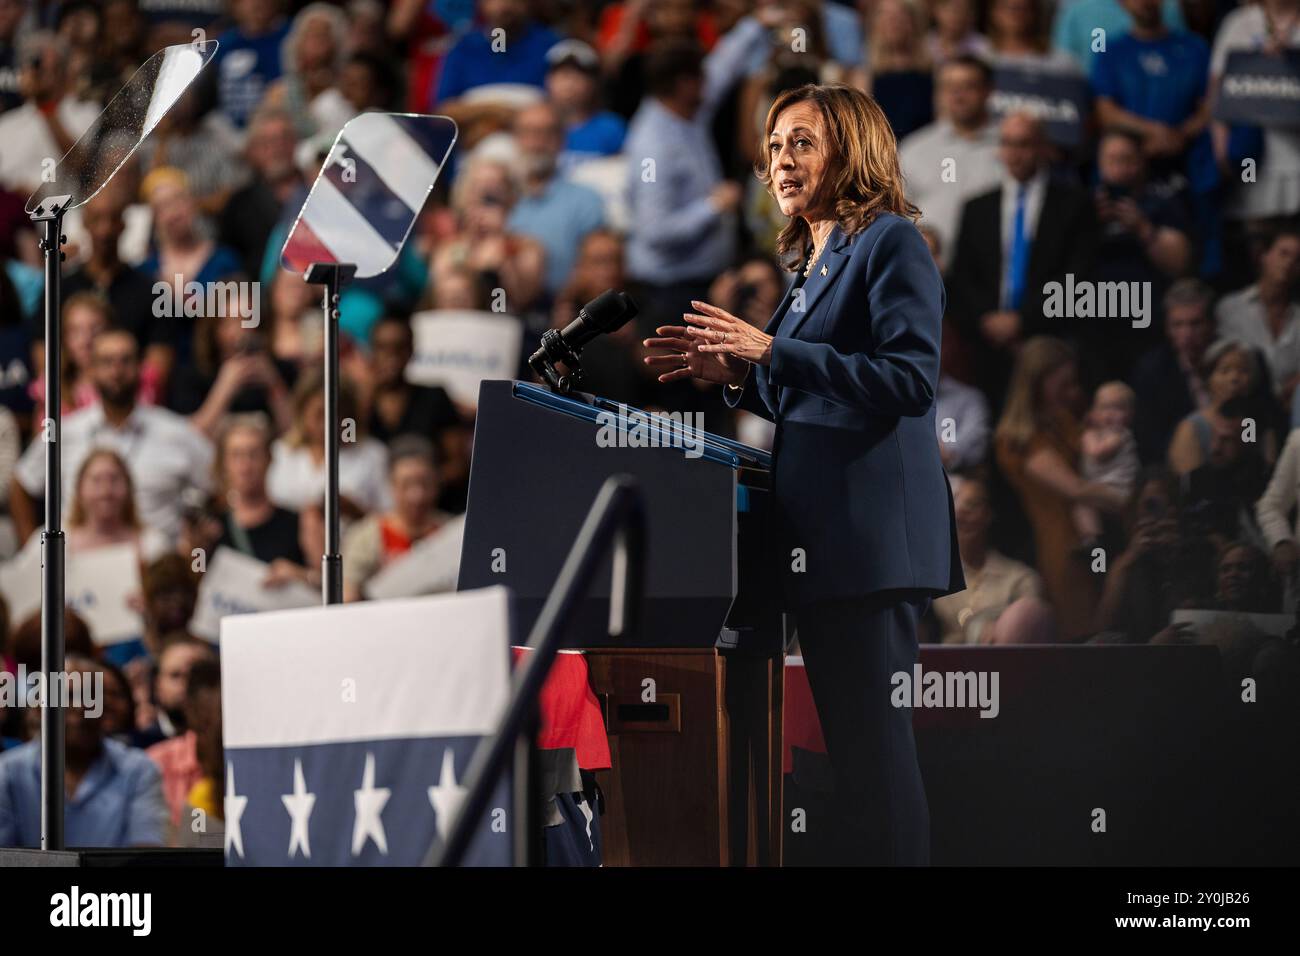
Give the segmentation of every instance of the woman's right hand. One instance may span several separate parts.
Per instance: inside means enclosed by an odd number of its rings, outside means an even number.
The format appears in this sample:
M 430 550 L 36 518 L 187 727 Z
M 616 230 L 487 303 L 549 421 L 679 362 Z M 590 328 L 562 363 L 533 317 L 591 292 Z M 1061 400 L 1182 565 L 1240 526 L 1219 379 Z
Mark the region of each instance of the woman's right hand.
M 701 340 L 688 336 L 685 326 L 661 326 L 656 328 L 657 336 L 645 339 L 642 344 L 649 349 L 667 349 L 669 353 L 645 356 L 645 363 L 655 368 L 667 370 L 658 375 L 658 382 L 669 383 L 688 378 L 695 378 L 708 383 L 741 386 L 748 375 L 750 364 L 742 359 L 722 352 L 703 353 L 698 350 Z

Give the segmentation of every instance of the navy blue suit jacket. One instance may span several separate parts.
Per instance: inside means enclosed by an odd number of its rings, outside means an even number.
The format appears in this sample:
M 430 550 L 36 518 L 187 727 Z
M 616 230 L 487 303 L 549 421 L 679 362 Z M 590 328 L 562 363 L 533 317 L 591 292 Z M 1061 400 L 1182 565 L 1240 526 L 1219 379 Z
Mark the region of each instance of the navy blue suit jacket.
M 728 403 L 755 411 L 776 423 L 773 469 L 774 518 L 768 532 L 769 556 L 780 570 L 790 607 L 816 600 L 862 597 L 885 589 L 919 589 L 937 596 L 965 588 L 957 545 L 951 491 L 938 454 L 934 403 L 939 375 L 941 322 L 947 294 L 922 236 L 909 220 L 883 213 L 852 238 L 836 225 L 801 292 L 792 286 L 766 329 L 773 336 L 770 366 L 754 366 L 739 397 L 725 389 Z

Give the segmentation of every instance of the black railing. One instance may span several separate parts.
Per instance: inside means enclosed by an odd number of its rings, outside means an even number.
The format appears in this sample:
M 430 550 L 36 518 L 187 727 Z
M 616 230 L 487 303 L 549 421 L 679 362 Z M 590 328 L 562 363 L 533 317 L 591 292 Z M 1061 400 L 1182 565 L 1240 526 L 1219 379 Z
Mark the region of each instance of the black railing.
M 529 652 L 515 671 L 511 697 L 495 734 L 479 743 L 466 773 L 466 793 L 446 840 L 434 843 L 425 858 L 426 866 L 457 866 L 462 862 L 499 780 L 515 750 L 520 735 L 536 717 L 540 692 L 572 617 L 591 585 L 596 567 L 612 546 L 613 558 L 610 611 L 610 634 L 633 646 L 640 612 L 645 564 L 645 515 L 640 489 L 629 475 L 614 475 L 604 482 L 577 536 L 528 638 Z M 530 790 L 523 794 L 525 800 L 537 800 L 537 795 Z M 516 820 L 515 833 L 528 827 Z M 516 781 L 516 786 L 527 785 L 527 781 Z

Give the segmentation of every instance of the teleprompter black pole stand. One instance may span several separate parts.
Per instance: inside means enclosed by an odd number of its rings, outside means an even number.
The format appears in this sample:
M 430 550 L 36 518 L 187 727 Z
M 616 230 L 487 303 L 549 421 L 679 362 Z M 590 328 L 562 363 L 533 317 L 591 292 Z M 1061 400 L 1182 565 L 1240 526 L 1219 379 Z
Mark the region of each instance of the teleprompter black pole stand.
M 30 215 L 32 222 L 44 224 L 40 247 L 44 256 L 45 420 L 38 424 L 46 447 L 46 463 L 42 549 L 41 669 L 44 683 L 41 712 L 41 847 L 44 851 L 65 849 L 64 808 L 65 780 L 65 730 L 62 703 L 54 696 L 55 675 L 64 668 L 65 644 L 64 624 L 65 558 L 65 536 L 61 526 L 61 449 L 59 439 L 61 430 L 60 331 L 62 245 L 67 241 L 61 230 L 63 217 L 72 196 L 48 196 Z
M 351 264 L 331 263 L 313 263 L 304 274 L 305 283 L 324 286 L 323 303 L 324 333 L 325 462 L 326 474 L 324 507 L 325 513 L 325 552 L 322 558 L 322 597 L 324 605 L 339 604 L 343 601 L 342 567 L 340 538 L 339 481 L 340 425 L 338 407 L 339 385 L 339 305 L 341 290 L 355 275 L 357 266 Z

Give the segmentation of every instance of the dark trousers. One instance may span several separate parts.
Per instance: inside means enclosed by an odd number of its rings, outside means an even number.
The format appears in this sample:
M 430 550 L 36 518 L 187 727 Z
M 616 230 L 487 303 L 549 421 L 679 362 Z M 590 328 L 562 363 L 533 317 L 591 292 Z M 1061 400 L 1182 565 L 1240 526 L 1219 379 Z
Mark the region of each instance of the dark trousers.
M 864 865 L 927 865 L 929 860 L 929 812 L 915 747 L 911 707 L 894 708 L 890 701 L 893 673 L 911 673 L 918 656 L 917 626 L 931 599 L 924 592 L 890 591 L 862 598 L 815 602 L 794 613 L 805 667 L 835 777 L 835 821 L 819 821 L 835 827 L 838 863 Z M 808 827 L 820 825 L 810 818 Z

